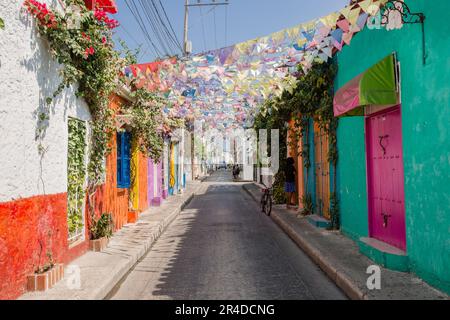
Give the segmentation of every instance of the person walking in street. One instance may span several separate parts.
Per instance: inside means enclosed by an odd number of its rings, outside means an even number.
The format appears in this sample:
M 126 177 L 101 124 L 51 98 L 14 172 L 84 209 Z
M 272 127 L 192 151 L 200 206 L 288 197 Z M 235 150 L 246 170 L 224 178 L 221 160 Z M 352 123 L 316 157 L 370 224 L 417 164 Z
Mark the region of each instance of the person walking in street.
M 237 180 L 239 176 L 240 172 L 240 168 L 238 164 L 234 164 L 236 165 L 233 165 L 233 167 L 232 171 L 234 180 Z
M 287 200 L 286 205 L 288 211 L 291 207 L 291 205 L 295 205 L 295 203 L 293 203 L 293 198 L 295 194 L 296 190 L 295 184 L 296 172 L 295 165 L 294 167 L 295 162 L 293 158 L 289 157 L 286 162 L 286 166 L 284 171 L 285 175 L 285 191 Z

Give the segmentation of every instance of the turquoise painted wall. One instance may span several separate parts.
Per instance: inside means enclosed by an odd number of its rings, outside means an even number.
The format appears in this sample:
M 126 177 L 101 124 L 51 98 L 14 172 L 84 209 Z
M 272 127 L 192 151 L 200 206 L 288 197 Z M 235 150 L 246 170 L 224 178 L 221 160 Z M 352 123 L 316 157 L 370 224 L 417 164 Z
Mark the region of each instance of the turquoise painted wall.
M 337 188 L 341 217 L 341 231 L 356 241 L 360 237 L 368 235 L 367 202 L 365 149 L 364 132 L 364 121 L 363 117 L 352 117 L 339 119 L 339 124 L 337 132 L 337 147 L 339 156 L 337 170 Z M 341 71 L 338 77 L 338 81 L 340 81 Z
M 423 12 L 426 16 L 425 28 L 427 61 L 426 65 L 422 65 L 422 36 L 420 24 L 414 25 L 405 25 L 402 30 L 391 31 L 366 29 L 355 36 L 350 46 L 345 47 L 338 55 L 339 72 L 336 81 L 337 89 L 356 76 L 395 50 L 401 65 L 403 150 L 404 160 L 407 243 L 407 252 L 410 258 L 412 271 L 433 285 L 450 293 L 450 139 L 449 134 L 450 120 L 450 27 L 448 15 L 450 4 L 448 0 L 417 0 L 407 1 L 412 12 Z M 368 231 L 365 167 L 364 118 L 343 118 L 338 128 L 339 166 L 338 179 L 343 231 L 354 238 L 367 235 Z

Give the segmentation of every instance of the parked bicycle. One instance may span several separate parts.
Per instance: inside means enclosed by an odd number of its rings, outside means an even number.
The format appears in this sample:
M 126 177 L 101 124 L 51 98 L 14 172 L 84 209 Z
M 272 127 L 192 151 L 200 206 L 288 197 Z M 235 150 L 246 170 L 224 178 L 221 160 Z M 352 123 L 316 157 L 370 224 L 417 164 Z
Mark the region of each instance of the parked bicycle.
M 262 212 L 263 212 L 268 216 L 270 216 L 272 210 L 273 196 L 273 192 L 272 188 L 269 188 L 265 186 L 266 187 L 262 190 L 263 192 L 263 194 L 261 198 L 261 206 Z

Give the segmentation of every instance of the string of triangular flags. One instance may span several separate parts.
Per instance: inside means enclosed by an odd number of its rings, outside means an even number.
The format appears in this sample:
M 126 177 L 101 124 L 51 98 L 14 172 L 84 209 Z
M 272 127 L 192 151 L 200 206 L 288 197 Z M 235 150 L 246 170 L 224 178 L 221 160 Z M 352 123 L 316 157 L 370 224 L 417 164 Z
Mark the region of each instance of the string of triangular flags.
M 345 46 L 350 44 L 355 34 L 362 30 L 370 19 L 379 13 L 380 9 L 389 0 L 356 0 L 342 10 L 330 14 L 324 17 L 283 30 L 264 37 L 251 40 L 228 47 L 180 59 L 175 58 L 127 67 L 124 73 L 127 79 L 137 79 L 138 87 L 145 87 L 152 91 L 160 91 L 171 103 L 163 110 L 166 116 L 185 118 L 189 120 L 200 119 L 209 127 L 227 131 L 239 126 L 251 126 L 260 105 L 264 100 L 278 95 L 295 84 L 299 64 L 306 73 L 315 61 L 327 61 Z

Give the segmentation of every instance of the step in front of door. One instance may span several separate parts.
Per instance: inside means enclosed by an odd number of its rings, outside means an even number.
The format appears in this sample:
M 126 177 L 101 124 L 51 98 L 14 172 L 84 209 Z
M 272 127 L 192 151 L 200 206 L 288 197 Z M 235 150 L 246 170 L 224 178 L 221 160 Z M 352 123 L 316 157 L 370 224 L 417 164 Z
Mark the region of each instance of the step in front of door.
M 368 257 L 372 260 L 384 267 L 393 270 L 404 272 L 410 272 L 409 258 L 405 251 L 402 250 L 386 243 L 373 238 L 360 238 L 358 243 L 360 252 Z
M 331 222 L 323 217 L 322 217 L 318 215 L 315 214 L 307 216 L 307 219 L 309 223 L 318 228 L 323 228 L 325 229 L 331 227 Z

